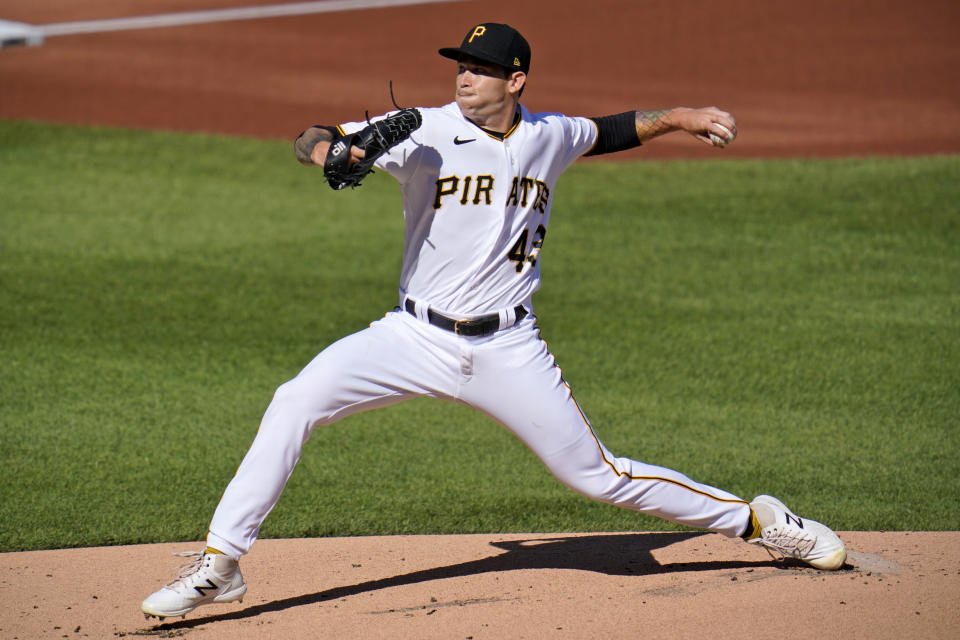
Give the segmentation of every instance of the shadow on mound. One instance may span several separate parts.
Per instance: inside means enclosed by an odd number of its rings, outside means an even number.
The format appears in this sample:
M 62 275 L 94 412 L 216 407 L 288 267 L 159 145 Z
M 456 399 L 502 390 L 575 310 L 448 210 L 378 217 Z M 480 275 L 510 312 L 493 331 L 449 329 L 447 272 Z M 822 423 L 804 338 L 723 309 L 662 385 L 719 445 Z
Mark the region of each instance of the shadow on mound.
M 483 558 L 457 564 L 436 567 L 350 585 L 338 586 L 314 593 L 277 600 L 229 613 L 157 625 L 155 629 L 170 630 L 191 628 L 214 622 L 252 618 L 265 613 L 276 612 L 307 605 L 312 605 L 387 588 L 487 573 L 531 569 L 565 569 L 596 572 L 608 575 L 632 576 L 682 572 L 712 571 L 771 566 L 783 567 L 785 563 L 772 561 L 753 562 L 717 560 L 661 564 L 652 556 L 652 551 L 704 535 L 714 535 L 703 532 L 672 533 L 604 534 L 570 537 L 540 538 L 525 540 L 493 541 L 490 545 L 505 552 Z

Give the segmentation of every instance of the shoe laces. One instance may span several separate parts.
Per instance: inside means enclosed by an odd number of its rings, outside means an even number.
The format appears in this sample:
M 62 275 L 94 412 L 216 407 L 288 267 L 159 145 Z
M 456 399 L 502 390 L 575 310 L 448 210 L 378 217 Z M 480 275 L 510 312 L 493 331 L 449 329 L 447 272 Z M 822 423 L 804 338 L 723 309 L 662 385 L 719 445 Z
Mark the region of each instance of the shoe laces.
M 756 542 L 764 547 L 772 557 L 776 559 L 778 554 L 783 558 L 803 559 L 811 553 L 816 543 L 816 539 L 805 532 L 779 529 L 766 530 Z
M 199 571 L 202 566 L 202 562 L 204 553 L 197 551 L 189 551 L 185 552 L 177 552 L 170 554 L 175 556 L 193 559 L 191 561 L 178 567 L 178 577 L 166 585 L 170 587 L 185 586 L 185 581 Z

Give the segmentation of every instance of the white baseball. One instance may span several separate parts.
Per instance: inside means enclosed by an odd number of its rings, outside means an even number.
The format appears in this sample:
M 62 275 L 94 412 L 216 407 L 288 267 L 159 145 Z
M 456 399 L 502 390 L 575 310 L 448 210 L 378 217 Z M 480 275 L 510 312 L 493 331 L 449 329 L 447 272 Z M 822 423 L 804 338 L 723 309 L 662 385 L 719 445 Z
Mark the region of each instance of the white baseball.
M 723 136 L 710 132 L 709 134 L 709 138 L 713 145 L 719 147 L 725 147 L 727 144 L 732 143 L 735 138 L 734 134 L 722 124 L 716 123 L 716 126 L 721 128 L 725 132 Z

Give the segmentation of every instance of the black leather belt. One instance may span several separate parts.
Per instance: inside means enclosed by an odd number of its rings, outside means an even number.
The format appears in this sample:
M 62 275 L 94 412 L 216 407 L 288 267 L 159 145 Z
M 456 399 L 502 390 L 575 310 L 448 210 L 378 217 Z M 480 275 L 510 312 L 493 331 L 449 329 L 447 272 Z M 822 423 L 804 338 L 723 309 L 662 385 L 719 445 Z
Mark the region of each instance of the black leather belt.
M 500 315 L 496 313 L 465 319 L 454 319 L 428 309 L 428 322 L 437 327 L 465 336 L 482 336 L 492 334 L 500 328 Z M 525 307 L 518 304 L 514 309 L 516 316 L 516 322 L 520 322 L 528 313 Z M 408 297 L 404 304 L 405 310 L 416 317 L 416 303 Z

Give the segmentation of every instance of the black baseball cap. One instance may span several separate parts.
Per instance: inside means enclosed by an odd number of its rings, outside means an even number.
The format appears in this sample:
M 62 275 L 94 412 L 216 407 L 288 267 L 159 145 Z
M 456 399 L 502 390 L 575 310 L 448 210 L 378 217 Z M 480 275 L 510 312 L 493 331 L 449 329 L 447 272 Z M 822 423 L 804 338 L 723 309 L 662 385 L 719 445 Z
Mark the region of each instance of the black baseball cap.
M 467 56 L 504 67 L 511 72 L 516 71 L 529 72 L 531 53 L 530 46 L 520 33 L 508 25 L 496 23 L 483 23 L 474 27 L 468 32 L 459 48 L 442 48 L 438 50 L 440 55 L 458 61 Z

